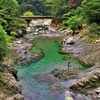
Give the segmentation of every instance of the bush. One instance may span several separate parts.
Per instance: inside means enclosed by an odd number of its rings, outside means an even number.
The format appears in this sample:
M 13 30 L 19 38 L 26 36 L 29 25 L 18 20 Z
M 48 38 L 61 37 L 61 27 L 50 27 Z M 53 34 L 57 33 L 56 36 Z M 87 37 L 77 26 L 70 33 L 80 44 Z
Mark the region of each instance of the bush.
M 67 26 L 62 26 L 61 30 L 62 29 L 63 30 L 67 29 Z
M 92 23 L 94 24 L 91 24 L 89 28 L 90 34 L 95 34 L 100 35 L 100 26 L 96 23 Z
M 100 23 L 100 3 L 99 5 L 100 1 L 100 0 L 83 0 L 81 7 L 82 6 L 83 17 L 88 19 L 89 23 L 96 23 L 94 22 L 99 23 Z
M 77 30 L 82 28 L 83 21 L 81 17 L 76 16 L 72 16 L 72 17 L 65 21 L 63 21 L 62 28 L 64 27 L 64 29 L 66 25 L 66 28 L 69 28 L 73 30 Z
M 18 35 L 17 34 L 16 32 L 10 32 L 10 35 L 14 37 Z
M 32 12 L 28 11 L 24 13 L 23 16 L 34 16 L 34 14 Z
M 8 52 L 8 38 L 7 34 L 4 29 L 3 29 L 1 25 L 0 26 L 0 62 L 2 60 L 5 55 L 6 57 L 6 55 Z

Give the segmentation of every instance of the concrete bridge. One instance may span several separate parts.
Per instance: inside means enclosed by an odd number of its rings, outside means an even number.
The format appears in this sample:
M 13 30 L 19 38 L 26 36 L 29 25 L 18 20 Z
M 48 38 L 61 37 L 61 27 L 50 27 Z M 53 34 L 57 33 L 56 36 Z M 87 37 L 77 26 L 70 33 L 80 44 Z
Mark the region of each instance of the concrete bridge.
M 53 19 L 53 17 L 51 16 L 22 16 L 20 17 L 26 20 L 30 20 L 35 19 L 33 20 L 38 19 Z
M 29 25 L 30 22 L 33 18 L 33 20 L 42 19 L 52 19 L 51 24 L 52 27 L 55 27 L 60 26 L 63 21 L 63 20 L 67 20 L 67 18 L 56 17 L 50 16 L 22 16 L 20 17 L 26 20 L 28 25 Z

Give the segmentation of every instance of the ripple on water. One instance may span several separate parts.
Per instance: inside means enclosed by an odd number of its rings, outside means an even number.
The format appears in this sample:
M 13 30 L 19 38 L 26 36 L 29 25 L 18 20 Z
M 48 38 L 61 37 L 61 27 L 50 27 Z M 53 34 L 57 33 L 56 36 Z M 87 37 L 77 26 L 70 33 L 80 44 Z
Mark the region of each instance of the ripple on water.
M 66 98 L 61 98 L 61 96 L 68 87 L 73 84 L 76 80 L 72 80 L 66 81 L 64 82 L 55 78 L 50 75 L 46 75 L 46 73 L 48 73 L 55 69 L 56 68 L 63 68 L 65 69 L 68 62 L 70 61 L 72 65 L 73 68 L 77 67 L 77 61 L 72 59 L 64 60 L 63 59 L 65 55 L 66 54 L 59 54 L 58 52 L 60 48 L 60 42 L 55 42 L 55 39 L 43 38 L 45 37 L 41 38 L 34 39 L 33 43 L 34 43 L 36 48 L 38 49 L 40 48 L 44 50 L 45 55 L 40 61 L 30 64 L 32 65 L 21 67 L 17 67 L 18 69 L 18 76 L 20 79 L 19 83 L 22 85 L 23 90 L 22 92 L 25 98 L 25 100 L 63 100 Z M 59 99 L 60 98 L 62 99 Z

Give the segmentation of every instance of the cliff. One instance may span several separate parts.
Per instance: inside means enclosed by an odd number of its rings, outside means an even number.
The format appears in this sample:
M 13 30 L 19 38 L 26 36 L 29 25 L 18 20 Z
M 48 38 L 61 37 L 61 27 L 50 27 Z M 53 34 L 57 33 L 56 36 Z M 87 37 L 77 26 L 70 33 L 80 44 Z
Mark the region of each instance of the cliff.
M 9 58 L 5 58 L 3 62 L 2 63 L 1 65 L 0 63 L 0 100 L 24 100 L 23 96 L 21 94 L 21 86 L 18 84 L 17 79 L 17 71 L 14 67 L 14 65 L 13 61 Z

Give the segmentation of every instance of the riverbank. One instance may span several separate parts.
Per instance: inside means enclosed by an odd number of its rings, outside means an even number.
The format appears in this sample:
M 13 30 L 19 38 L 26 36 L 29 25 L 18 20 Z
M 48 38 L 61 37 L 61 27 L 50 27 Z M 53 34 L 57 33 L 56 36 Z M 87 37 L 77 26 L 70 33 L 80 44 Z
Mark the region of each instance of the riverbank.
M 84 65 L 87 66 L 88 69 L 85 71 L 79 71 L 76 73 L 82 73 L 78 75 L 78 79 L 76 83 L 69 88 L 76 90 L 77 90 L 87 95 L 89 94 L 90 95 L 94 95 L 95 93 L 95 91 L 99 91 L 99 76 L 100 78 L 99 74 L 100 70 L 99 68 L 100 64 L 99 61 L 100 57 L 98 56 L 100 52 L 100 46 L 99 48 L 100 42 L 97 42 L 98 38 L 93 41 L 92 40 L 89 34 L 87 33 L 86 32 L 84 36 L 84 34 L 85 30 L 81 30 L 83 31 L 78 31 L 78 33 L 73 36 L 71 37 L 73 37 L 73 41 L 74 43 L 72 44 L 68 43 L 64 43 L 62 46 L 62 51 L 61 49 L 60 53 L 69 53 L 74 57 L 79 60 L 79 63 Z M 54 36 L 58 36 L 62 37 L 62 41 L 63 39 L 64 38 L 68 39 L 72 33 L 71 29 L 66 31 L 58 31 L 59 34 L 55 34 Z M 57 76 L 57 77 L 62 76 L 62 79 L 66 78 L 65 77 L 65 76 L 67 77 L 66 80 L 68 77 L 63 73 L 66 72 L 61 70 L 59 75 L 59 72 Z M 54 35 L 52 34 L 42 34 L 39 36 L 50 36 L 50 37 Z M 71 78 L 71 75 L 70 76 Z
M 35 37 L 33 42 L 35 45 L 35 47 L 41 47 L 45 53 L 45 56 L 39 61 L 31 64 L 31 65 L 23 67 L 18 68 L 18 74 L 21 85 L 22 83 L 23 89 L 23 95 L 25 96 L 25 100 L 31 100 L 32 97 L 35 100 L 35 98 L 38 98 L 40 100 L 48 100 L 46 99 L 55 100 L 60 100 L 57 98 L 61 98 L 65 99 L 64 94 L 66 94 L 66 99 L 67 97 L 67 92 L 69 96 L 69 98 L 84 98 L 83 100 L 86 98 L 86 97 L 81 94 L 74 92 L 75 91 L 71 92 L 69 89 L 69 85 L 70 86 L 76 82 L 76 77 L 77 75 L 80 71 L 73 69 L 73 66 L 71 71 L 67 70 L 66 72 L 67 67 L 66 66 L 68 61 L 63 60 L 64 56 L 64 53 L 63 55 L 58 53 L 58 51 L 60 47 L 60 42 L 55 41 L 55 39 L 53 39 L 53 40 L 47 37 L 38 37 L 40 35 L 37 35 L 37 40 Z M 61 68 L 58 70 L 51 71 L 56 68 Z M 71 93 L 72 95 L 76 94 L 76 96 L 72 97 Z M 54 43 L 51 45 L 50 41 Z M 49 98 L 47 95 L 49 92 Z M 53 71 L 50 73 L 48 72 Z M 36 96 L 39 95 L 39 97 Z M 44 43 L 45 40 L 45 45 Z M 77 70 L 77 65 L 76 68 Z M 54 75 L 55 72 L 55 77 Z M 56 48 L 56 52 L 55 50 Z M 32 95 L 33 93 L 33 97 Z M 41 95 L 41 99 L 40 97 Z M 36 38 L 36 35 L 35 36 Z M 46 73 L 48 74 L 45 74 Z M 54 99 L 55 98 L 57 99 Z
M 92 41 L 89 34 L 88 33 L 84 35 L 83 36 L 83 31 L 85 30 L 83 30 L 79 32 L 79 34 L 74 35 L 73 38 L 74 44 L 70 45 L 72 44 L 64 44 L 62 47 L 62 52 L 64 53 L 68 53 L 72 54 L 75 58 L 79 59 L 80 64 L 83 64 L 87 66 L 88 67 L 90 68 L 88 69 L 82 73 L 80 78 L 79 78 L 75 84 L 70 87 L 72 89 L 77 90 L 87 95 L 88 94 L 94 95 L 96 91 L 99 91 L 98 94 L 100 94 L 99 88 L 100 84 L 99 86 L 99 81 L 100 75 L 99 77 L 100 73 L 99 75 L 100 71 L 100 61 L 99 63 L 100 57 L 98 56 L 100 53 L 100 46 L 99 48 L 100 42 L 98 41 L 97 43 L 98 38 L 96 38 L 92 43 Z M 67 38 L 66 34 L 64 38 Z
M 62 50 L 59 52 L 65 53 L 69 53 L 74 57 L 77 59 L 79 59 L 80 64 L 88 65 L 86 66 L 90 68 L 89 69 L 85 71 L 80 71 L 79 69 L 75 71 L 74 69 L 70 72 L 69 70 L 67 74 L 67 70 L 58 69 L 51 72 L 55 76 L 53 77 L 61 78 L 63 80 L 76 79 L 77 77 L 77 80 L 74 85 L 70 86 L 71 89 L 80 91 L 81 92 L 87 95 L 92 95 L 93 97 L 95 92 L 96 94 L 96 91 L 99 91 L 99 71 L 100 73 L 99 64 L 99 56 L 98 56 L 100 52 L 99 47 L 100 43 L 98 41 L 97 43 L 91 42 L 91 38 L 90 40 L 88 33 L 87 35 L 83 35 L 82 31 L 79 32 L 73 36 L 73 43 L 67 43 L 61 44 Z M 48 37 L 52 37 L 50 38 L 56 37 L 56 38 L 58 37 L 63 39 L 64 38 L 68 39 L 72 31 L 71 30 L 67 30 L 67 32 L 59 30 L 55 28 L 53 30 L 53 28 L 48 31 L 49 30 L 44 31 L 40 30 L 41 31 L 36 32 L 36 27 L 33 32 L 31 29 L 31 32 L 28 34 L 24 36 L 24 39 L 15 41 L 15 43 L 12 48 L 13 49 L 15 48 L 17 51 L 18 57 L 17 55 L 17 60 L 15 62 L 20 65 L 26 65 L 34 61 L 36 61 L 40 59 L 42 57 L 38 57 L 38 55 L 36 54 L 32 54 L 32 53 L 28 51 L 32 48 L 33 44 L 30 43 L 30 41 L 37 37 L 41 36 Z M 91 67 L 91 68 L 89 67 L 90 65 Z M 68 42 L 67 39 L 66 41 Z M 27 43 L 28 41 L 28 45 Z M 29 58 L 28 56 L 29 54 Z M 32 60 L 31 58 L 32 56 Z M 69 74 L 69 76 L 67 75 Z
M 19 100 L 24 100 L 24 98 L 21 93 L 21 87 L 18 83 L 17 80 L 18 82 L 17 71 L 14 67 L 14 65 L 13 61 L 9 58 L 5 58 L 3 62 L 2 63 L 1 65 L 0 63 L 0 100 L 16 100 L 14 99 Z

